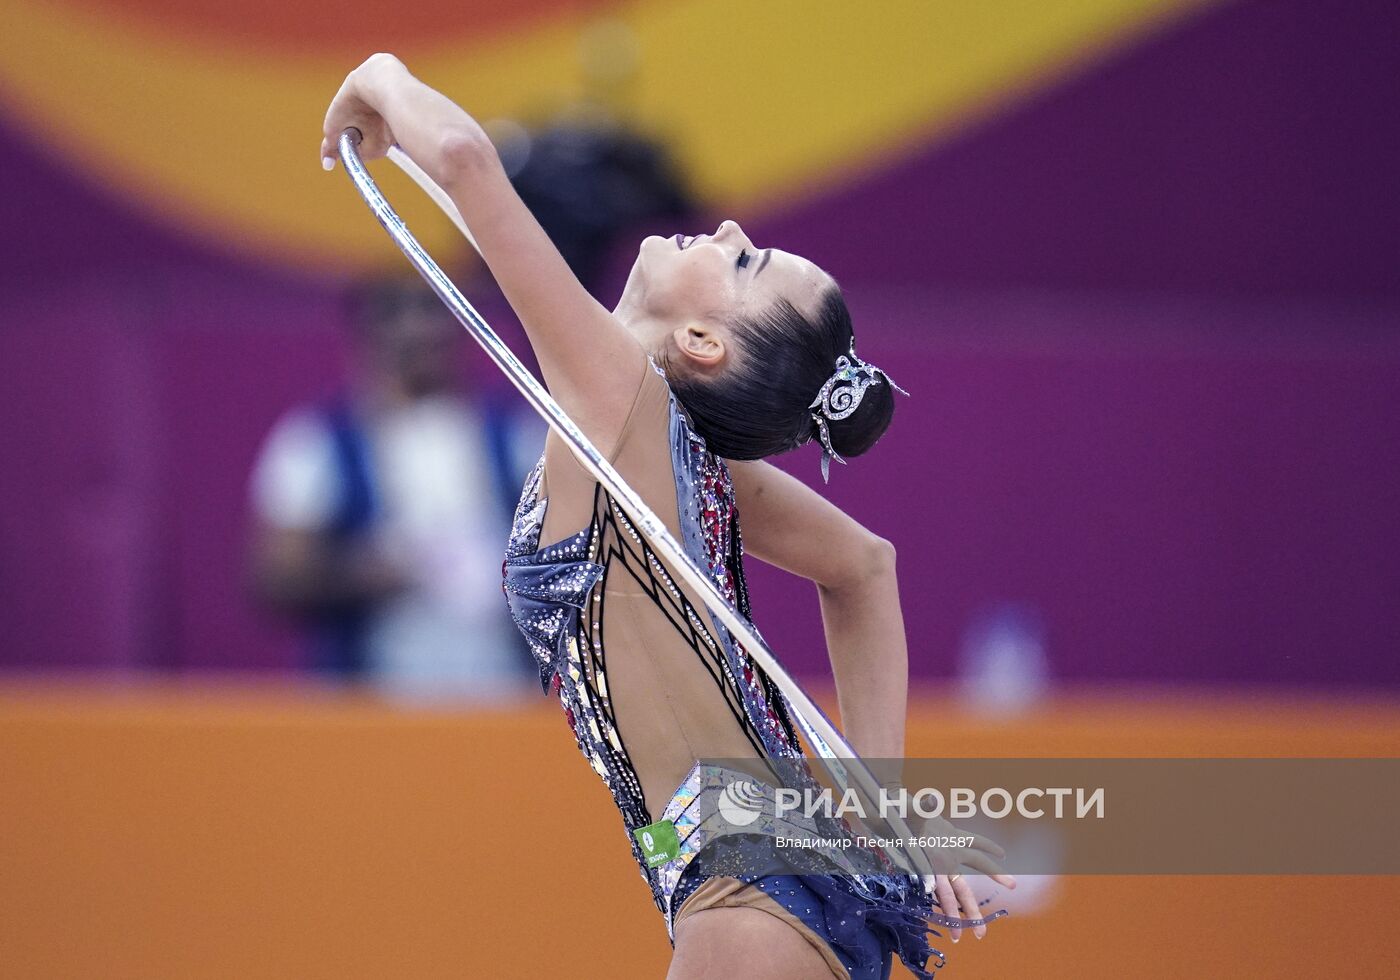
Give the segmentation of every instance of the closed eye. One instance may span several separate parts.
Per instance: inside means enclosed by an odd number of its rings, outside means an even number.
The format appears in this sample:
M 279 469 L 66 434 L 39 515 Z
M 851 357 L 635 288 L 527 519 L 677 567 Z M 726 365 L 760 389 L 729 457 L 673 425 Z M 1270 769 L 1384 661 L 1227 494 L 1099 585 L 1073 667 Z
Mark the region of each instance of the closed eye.
M 741 250 L 738 258 L 736 264 L 738 268 L 745 268 L 749 264 L 750 256 L 747 250 Z

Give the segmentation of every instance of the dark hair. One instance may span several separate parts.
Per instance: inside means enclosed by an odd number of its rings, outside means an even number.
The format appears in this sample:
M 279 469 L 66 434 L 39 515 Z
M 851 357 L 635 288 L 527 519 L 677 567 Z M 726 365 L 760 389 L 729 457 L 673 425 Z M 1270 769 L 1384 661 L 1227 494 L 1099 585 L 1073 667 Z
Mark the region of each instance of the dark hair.
M 839 288 L 833 287 L 824 293 L 815 316 L 809 319 L 784 299 L 755 319 L 732 324 L 739 350 L 733 364 L 711 380 L 667 371 L 670 385 L 710 450 L 722 457 L 738 460 L 757 459 L 788 451 L 819 436 L 810 406 L 836 369 L 836 358 L 850 350 L 853 334 L 850 315 Z M 883 381 L 867 389 L 856 411 L 847 418 L 828 423 L 833 449 L 843 457 L 863 454 L 878 440 L 890 423 L 894 410 L 893 389 Z

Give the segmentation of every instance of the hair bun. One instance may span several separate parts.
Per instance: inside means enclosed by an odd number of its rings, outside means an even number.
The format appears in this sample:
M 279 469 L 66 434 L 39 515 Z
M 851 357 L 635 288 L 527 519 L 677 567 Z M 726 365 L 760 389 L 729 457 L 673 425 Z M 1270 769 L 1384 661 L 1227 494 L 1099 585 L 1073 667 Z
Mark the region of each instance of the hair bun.
M 867 452 L 878 440 L 888 427 L 894 413 L 894 390 L 882 375 L 866 388 L 859 403 L 851 414 L 845 418 L 828 421 L 827 426 L 833 450 L 842 457 L 854 457 Z M 813 423 L 814 435 L 817 427 L 814 419 Z

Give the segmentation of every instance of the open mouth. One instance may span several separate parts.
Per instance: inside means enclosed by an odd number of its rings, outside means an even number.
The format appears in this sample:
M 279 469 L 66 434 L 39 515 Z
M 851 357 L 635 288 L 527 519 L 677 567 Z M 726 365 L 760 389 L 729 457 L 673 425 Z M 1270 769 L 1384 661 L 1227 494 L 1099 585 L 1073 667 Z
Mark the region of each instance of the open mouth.
M 673 237 L 677 245 L 678 249 L 683 250 L 693 244 L 697 236 L 687 236 L 682 234 L 678 234 Z

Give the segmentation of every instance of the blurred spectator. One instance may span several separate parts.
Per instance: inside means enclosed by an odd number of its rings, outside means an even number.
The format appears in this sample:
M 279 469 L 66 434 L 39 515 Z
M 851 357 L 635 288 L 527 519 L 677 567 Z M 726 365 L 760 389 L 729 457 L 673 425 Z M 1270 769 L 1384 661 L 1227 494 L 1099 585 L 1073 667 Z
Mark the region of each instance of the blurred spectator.
M 489 399 L 464 397 L 457 382 L 464 334 L 433 294 L 417 282 L 375 281 L 354 290 L 351 305 L 357 360 L 356 378 L 340 396 L 289 411 L 268 435 L 252 475 L 253 579 L 259 597 L 310 627 L 313 666 L 345 676 L 367 676 L 390 692 L 490 698 L 522 688 L 530 674 L 500 591 L 499 570 L 510 514 L 527 459 L 542 445 L 542 429 Z
M 598 112 L 576 110 L 532 131 L 515 125 L 495 124 L 492 132 L 516 190 L 587 289 L 598 290 L 612 247 L 622 240 L 631 244 L 641 239 L 640 230 L 658 226 L 671 234 L 695 215 L 695 204 L 666 147 Z
M 640 46 L 631 29 L 622 21 L 606 16 L 582 31 L 578 50 L 580 97 L 530 126 L 511 120 L 494 120 L 488 126 L 512 184 L 584 286 L 595 294 L 604 287 L 612 251 L 623 243 L 633 250 L 648 231 L 672 235 L 696 218 L 697 205 L 685 174 L 679 169 L 668 145 L 641 130 L 628 106 L 638 81 Z

